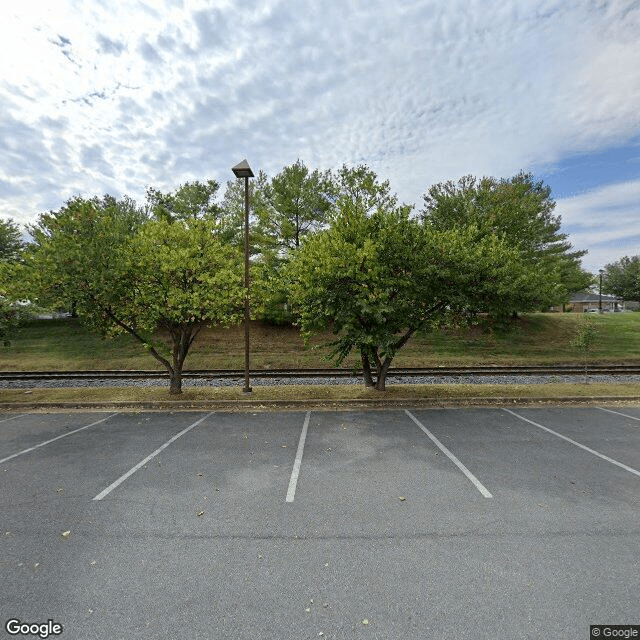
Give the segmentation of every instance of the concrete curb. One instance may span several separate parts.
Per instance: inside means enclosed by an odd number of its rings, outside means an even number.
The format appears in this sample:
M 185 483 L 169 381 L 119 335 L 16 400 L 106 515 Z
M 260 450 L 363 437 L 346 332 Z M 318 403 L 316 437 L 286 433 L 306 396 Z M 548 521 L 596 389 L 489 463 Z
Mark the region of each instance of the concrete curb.
M 313 410 L 405 408 L 416 407 L 460 407 L 513 406 L 567 404 L 583 405 L 628 402 L 640 403 L 640 396 L 559 396 L 554 398 L 544 397 L 473 397 L 370 399 L 335 400 L 261 401 L 254 400 L 202 401 L 182 401 L 178 400 L 156 401 L 104 402 L 14 402 L 0 403 L 0 410 L 17 411 L 38 411 L 61 410 L 68 411 L 91 410 L 128 410 L 137 411 L 146 410 L 167 411 L 214 410 L 243 412 L 277 410 Z

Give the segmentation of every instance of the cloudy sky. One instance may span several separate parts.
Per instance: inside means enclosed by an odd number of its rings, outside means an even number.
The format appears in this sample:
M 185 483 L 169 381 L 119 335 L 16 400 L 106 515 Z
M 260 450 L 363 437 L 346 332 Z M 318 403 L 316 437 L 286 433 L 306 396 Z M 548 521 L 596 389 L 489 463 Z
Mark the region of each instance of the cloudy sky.
M 72 195 L 128 194 L 142 203 L 147 186 L 169 191 L 188 180 L 214 178 L 223 184 L 232 177 L 230 168 L 244 158 L 271 177 L 300 157 L 310 168 L 333 168 L 364 163 L 388 180 L 402 201 L 422 206 L 422 195 L 431 184 L 469 174 L 508 177 L 524 169 L 551 186 L 564 227 L 576 248 L 590 250 L 583 265 L 592 271 L 625 255 L 640 255 L 640 1 L 628 0 L 244 0 L 3 0 L 0 16 L 0 217 L 27 224 L 45 210 L 57 209 Z

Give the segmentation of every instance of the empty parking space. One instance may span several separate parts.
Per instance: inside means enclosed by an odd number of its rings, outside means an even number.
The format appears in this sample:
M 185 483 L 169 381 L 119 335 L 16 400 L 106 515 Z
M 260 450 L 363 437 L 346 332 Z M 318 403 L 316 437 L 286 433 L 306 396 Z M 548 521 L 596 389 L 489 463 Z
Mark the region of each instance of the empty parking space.
M 61 415 L 54 414 L 49 417 L 53 425 L 43 429 L 47 416 L 38 416 L 37 424 L 30 418 L 24 422 L 26 433 L 14 432 L 10 447 L 1 451 L 9 453 L 0 466 L 3 481 L 11 486 L 10 500 L 18 507 L 25 501 L 46 501 L 52 494 L 63 500 L 73 495 L 91 498 L 151 451 L 159 446 L 193 419 L 192 415 L 205 415 L 184 413 L 180 414 L 128 414 L 115 416 L 90 414 L 65 420 Z M 19 428 L 21 421 L 15 421 L 11 426 Z M 46 432 L 50 437 L 45 440 L 40 439 Z M 22 448 L 25 443 L 31 446 Z
M 638 434 L 613 424 L 607 426 L 608 438 L 618 440 L 614 447 L 603 447 L 601 441 L 602 426 L 599 413 L 592 409 L 584 413 L 558 409 L 549 412 L 540 409 L 522 410 L 512 413 L 496 409 L 492 410 L 435 410 L 418 412 L 441 440 L 468 462 L 492 489 L 495 496 L 527 507 L 546 501 L 563 508 L 581 503 L 589 497 L 594 503 L 607 505 L 618 500 L 632 506 L 638 504 L 640 478 L 574 444 L 538 427 L 533 423 L 559 427 L 556 433 L 572 434 L 624 460 L 633 461 L 639 442 Z M 579 434 L 572 430 L 573 421 L 584 421 L 584 427 Z M 625 454 L 620 450 L 620 446 L 628 448 Z
M 206 420 L 211 414 L 201 417 L 174 435 L 165 442 L 120 476 L 93 498 L 98 501 L 103 499 L 135 473 L 142 468 L 144 468 L 162 453 L 166 448 L 170 446 L 181 437 Z M 160 461 L 158 460 L 158 466 L 160 466 Z
M 510 410 L 506 410 L 510 415 L 535 429 L 539 429 L 549 437 L 558 439 L 559 443 L 555 448 L 559 454 L 566 453 L 566 461 L 559 465 L 570 474 L 575 476 L 572 484 L 582 484 L 595 497 L 603 498 L 607 500 L 627 501 L 632 506 L 640 506 L 638 499 L 638 483 L 640 479 L 640 444 L 637 434 L 630 433 L 628 428 L 610 419 L 597 419 L 594 423 L 592 414 L 578 411 L 572 413 L 561 410 L 551 414 L 544 410 L 515 412 Z
M 64 415 L 35 415 L 18 414 L 15 422 L 10 423 L 10 419 L 6 419 L 0 430 L 0 463 L 25 454 L 40 447 L 103 422 L 116 414 L 81 414 L 68 416 Z
M 159 446 L 148 448 L 123 475 L 115 476 L 93 497 L 101 497 L 96 506 L 114 531 L 169 528 L 173 532 L 188 535 L 258 535 L 265 530 L 277 533 L 288 530 L 285 499 L 300 433 L 306 414 L 299 412 L 281 414 L 261 413 L 257 415 L 217 413 L 201 417 L 199 423 L 171 443 L 167 438 L 160 446 L 169 445 L 149 459 Z
M 402 410 L 379 412 L 346 411 L 340 412 L 313 412 L 310 418 L 297 486 L 295 501 L 299 508 L 291 511 L 289 517 L 299 530 L 311 535 L 340 536 L 363 535 L 382 536 L 437 529 L 445 522 L 450 523 L 449 514 L 455 510 L 455 517 L 463 518 L 468 511 L 478 510 L 483 519 L 488 511 L 479 504 L 486 499 L 452 462 Z
M 536 422 L 569 438 L 631 467 L 639 468 L 640 452 L 640 423 L 618 412 L 595 411 L 583 408 L 539 409 L 533 410 L 524 408 L 512 411 L 518 415 Z
M 499 409 L 430 409 L 236 414 L 213 412 L 17 416 L 0 424 L 0 458 L 51 441 L 0 465 L 2 505 L 0 610 L 8 617 L 45 621 L 51 618 L 65 625 L 64 638 L 307 638 L 542 637 L 587 638 L 590 624 L 632 620 L 640 587 L 640 477 L 531 423 L 536 423 L 631 467 L 637 467 L 640 430 L 633 418 L 597 409 L 514 409 L 521 417 Z
M 356 497 L 366 499 L 369 494 L 376 499 L 386 491 L 395 499 L 409 495 L 414 490 L 434 496 L 438 493 L 437 485 L 450 494 L 473 495 L 473 490 L 460 472 L 402 411 L 391 412 L 325 412 L 312 414 L 304 456 L 302 477 L 299 486 L 299 499 L 314 500 L 327 491 L 336 501 L 348 501 Z
M 620 416 L 627 419 L 627 424 L 638 426 L 637 424 L 640 420 L 640 410 L 630 407 L 621 408 L 615 409 L 604 407 L 598 407 L 599 410 L 603 412 L 615 415 Z

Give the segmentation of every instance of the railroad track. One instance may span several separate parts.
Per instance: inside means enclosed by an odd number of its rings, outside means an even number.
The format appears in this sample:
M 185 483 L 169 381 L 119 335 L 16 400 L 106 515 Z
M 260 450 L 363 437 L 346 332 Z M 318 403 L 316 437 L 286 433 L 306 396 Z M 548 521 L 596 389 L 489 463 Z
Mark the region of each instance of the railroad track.
M 469 366 L 447 367 L 397 368 L 389 369 L 388 377 L 433 376 L 437 377 L 474 376 L 496 376 L 548 375 L 552 376 L 584 374 L 584 365 L 524 366 L 509 367 L 503 366 Z M 44 371 L 0 372 L 0 380 L 37 380 L 50 381 L 58 379 L 62 380 L 129 379 L 151 379 L 168 378 L 168 374 L 160 370 L 93 370 L 91 371 Z M 361 370 L 327 368 L 314 369 L 284 369 L 250 370 L 251 378 L 358 377 L 362 375 Z M 624 365 L 588 365 L 588 375 L 640 375 L 640 364 L 626 364 Z M 199 378 L 209 379 L 240 378 L 244 376 L 244 370 L 188 370 L 183 372 L 183 378 Z

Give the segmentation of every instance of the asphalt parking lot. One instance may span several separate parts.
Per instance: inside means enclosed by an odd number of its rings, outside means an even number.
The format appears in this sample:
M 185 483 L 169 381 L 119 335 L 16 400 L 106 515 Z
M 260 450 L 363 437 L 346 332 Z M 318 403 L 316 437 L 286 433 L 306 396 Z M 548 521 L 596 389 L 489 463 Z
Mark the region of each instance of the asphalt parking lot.
M 303 639 L 554 638 L 588 640 L 593 624 L 640 625 L 640 407 L 606 408 L 551 407 L 550 408 L 433 409 L 257 413 L 196 412 L 0 414 L 1 555 L 0 637 L 57 637 L 65 639 Z M 47 623 L 40 636 L 8 632 Z

